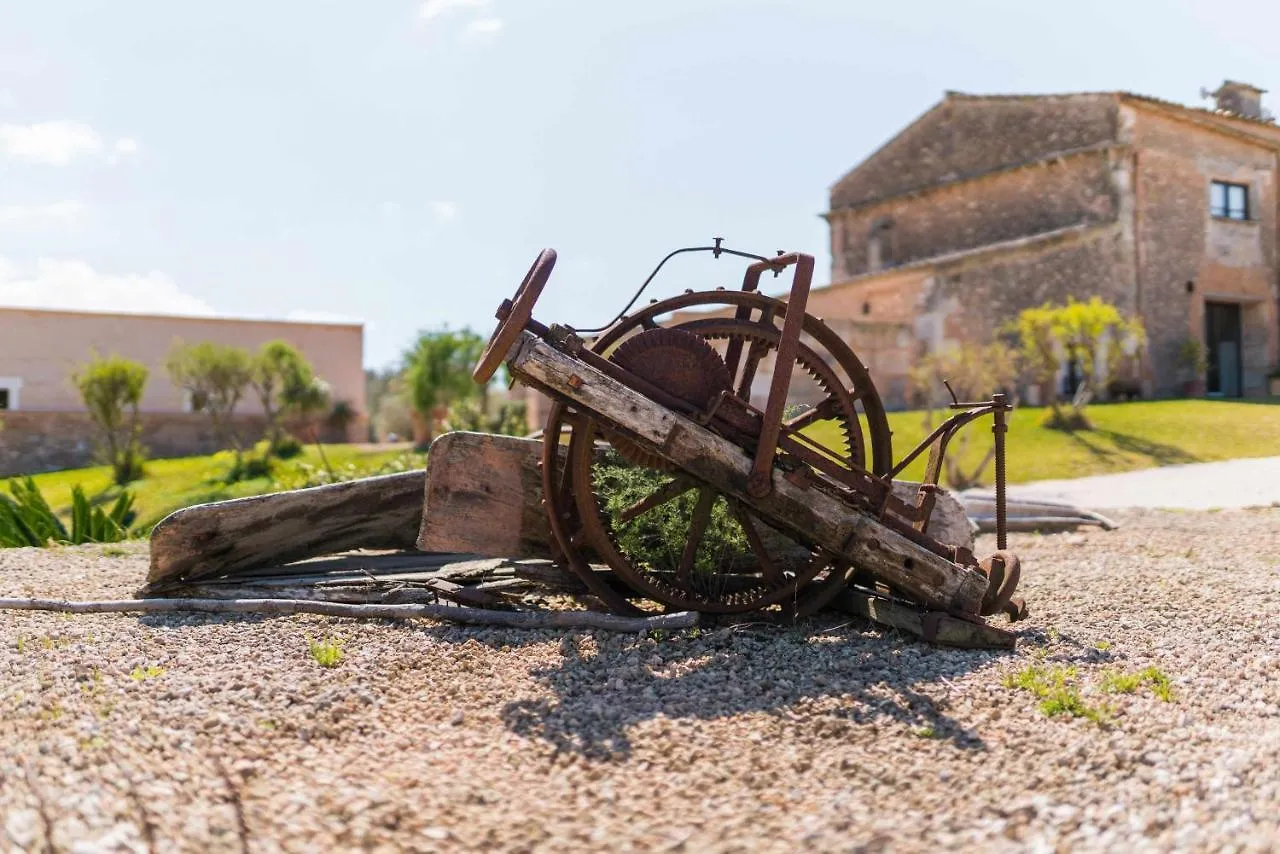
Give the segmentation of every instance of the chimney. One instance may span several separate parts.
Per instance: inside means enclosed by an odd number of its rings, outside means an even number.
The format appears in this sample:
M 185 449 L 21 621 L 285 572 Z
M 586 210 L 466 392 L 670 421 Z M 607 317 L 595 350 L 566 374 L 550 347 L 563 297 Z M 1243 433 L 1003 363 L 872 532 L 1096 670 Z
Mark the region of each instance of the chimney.
M 1215 98 L 1216 110 L 1247 118 L 1260 120 L 1265 118 L 1261 103 L 1261 95 L 1266 91 L 1246 83 L 1226 80 L 1217 90 L 1208 94 Z

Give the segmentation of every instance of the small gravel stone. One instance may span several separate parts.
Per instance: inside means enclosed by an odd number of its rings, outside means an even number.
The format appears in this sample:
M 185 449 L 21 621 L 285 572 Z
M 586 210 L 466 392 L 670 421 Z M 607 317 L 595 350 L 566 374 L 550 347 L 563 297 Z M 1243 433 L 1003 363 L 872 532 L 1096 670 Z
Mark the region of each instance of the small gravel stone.
M 672 850 L 695 851 L 1068 851 L 1277 850 L 1280 837 L 1280 508 L 1216 512 L 1122 511 L 1120 530 L 1011 535 L 1031 612 L 1014 653 L 937 649 L 849 616 L 823 615 L 793 629 L 727 623 L 663 638 L 297 617 L 260 619 L 212 615 L 86 615 L 0 611 L 0 833 L 18 850 L 43 850 L 50 827 L 54 850 L 145 851 L 327 850 L 520 851 Z M 145 543 L 110 558 L 99 547 L 0 551 L 0 596 L 128 598 L 146 575 Z M 1029 667 L 1059 668 L 1087 707 L 1105 712 L 1106 722 L 1041 712 L 1038 699 L 1004 681 Z M 1145 681 L 1130 694 L 1103 691 L 1107 674 L 1149 669 L 1168 675 L 1173 699 L 1165 703 Z M 340 638 L 346 657 L 334 668 L 321 667 L 308 654 L 309 639 Z

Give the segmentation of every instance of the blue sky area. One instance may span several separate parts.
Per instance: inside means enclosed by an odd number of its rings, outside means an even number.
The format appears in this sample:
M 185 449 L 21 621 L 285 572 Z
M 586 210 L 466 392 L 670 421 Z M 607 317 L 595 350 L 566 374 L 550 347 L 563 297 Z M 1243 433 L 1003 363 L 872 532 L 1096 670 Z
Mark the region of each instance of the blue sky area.
M 562 259 L 536 313 L 541 319 L 591 327 L 608 320 L 666 250 L 724 235 L 728 245 L 764 252 L 794 248 L 819 256 L 819 282 L 827 281 L 826 191 L 835 180 L 951 89 L 970 92 L 1056 92 L 1124 89 L 1200 106 L 1200 87 L 1215 88 L 1224 78 L 1280 87 L 1275 48 L 1280 3 L 1179 2 L 763 2 L 759 0 L 651 0 L 640 4 L 579 0 L 340 0 L 43 2 L 0 0 L 0 304 L 365 321 L 367 365 L 394 361 L 419 329 L 468 325 L 487 335 L 496 304 L 511 293 L 539 248 L 554 246 Z M 739 269 L 722 262 L 687 262 L 659 284 L 659 294 L 732 283 Z

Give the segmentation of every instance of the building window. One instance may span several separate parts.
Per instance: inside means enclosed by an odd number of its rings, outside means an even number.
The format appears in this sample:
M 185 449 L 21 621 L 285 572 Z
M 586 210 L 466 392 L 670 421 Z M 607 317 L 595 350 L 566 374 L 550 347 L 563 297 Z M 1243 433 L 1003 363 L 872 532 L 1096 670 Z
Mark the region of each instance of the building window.
M 892 241 L 893 227 L 893 221 L 887 218 L 880 218 L 873 223 L 868 236 L 867 249 L 867 272 L 872 272 L 889 267 L 894 266 Z
M 1244 185 L 1217 181 L 1211 183 L 1211 215 L 1217 218 L 1223 218 L 1239 220 L 1249 220 L 1248 187 Z
M 18 410 L 20 405 L 19 400 L 19 393 L 23 384 L 21 379 L 16 377 L 0 377 L 0 410 Z

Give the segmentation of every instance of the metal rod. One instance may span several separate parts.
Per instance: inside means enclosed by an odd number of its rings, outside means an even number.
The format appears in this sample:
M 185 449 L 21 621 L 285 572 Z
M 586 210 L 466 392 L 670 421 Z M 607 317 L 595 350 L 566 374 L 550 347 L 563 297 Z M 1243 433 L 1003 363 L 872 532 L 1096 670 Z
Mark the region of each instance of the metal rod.
M 1002 551 L 1007 548 L 1006 480 L 1005 434 L 1008 428 L 1005 420 L 1006 410 L 1006 398 L 1004 394 L 995 394 L 992 399 L 994 422 L 993 427 L 995 455 L 995 489 L 997 548 Z

